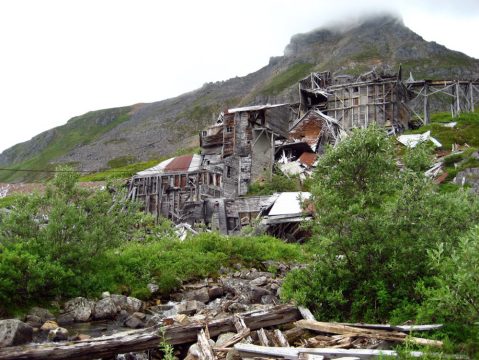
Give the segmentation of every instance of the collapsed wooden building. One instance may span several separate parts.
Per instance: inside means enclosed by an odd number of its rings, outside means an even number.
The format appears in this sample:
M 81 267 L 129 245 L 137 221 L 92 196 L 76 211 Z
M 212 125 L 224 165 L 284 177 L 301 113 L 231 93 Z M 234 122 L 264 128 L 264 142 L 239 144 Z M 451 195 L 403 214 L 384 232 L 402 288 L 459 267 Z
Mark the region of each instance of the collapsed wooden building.
M 317 160 L 327 145 L 336 145 L 352 129 L 375 123 L 385 128 L 391 134 L 397 134 L 410 126 L 411 116 L 417 115 L 412 105 L 425 90 L 417 91 L 418 87 L 424 87 L 427 82 L 402 82 L 400 74 L 388 74 L 372 71 L 355 78 L 348 76 L 332 76 L 329 72 L 313 73 L 299 82 L 299 103 L 291 104 L 259 105 L 229 109 L 219 115 L 217 122 L 199 133 L 201 153 L 169 159 L 149 169 L 140 172 L 130 180 L 128 198 L 142 202 L 146 211 L 158 217 L 166 217 L 177 223 L 186 223 L 191 226 L 200 223 L 211 229 L 216 229 L 225 234 L 238 233 L 244 226 L 261 223 L 274 235 L 300 234 L 298 225 L 302 214 L 283 214 L 272 218 L 268 215 L 279 196 L 246 196 L 251 183 L 270 180 L 275 166 L 287 176 L 296 175 L 302 178 L 310 174 Z M 468 83 L 468 95 L 454 98 L 455 109 L 473 108 L 475 101 L 473 96 L 479 87 L 475 83 Z M 467 102 L 468 108 L 458 102 L 462 99 Z M 426 96 L 424 109 L 427 120 Z

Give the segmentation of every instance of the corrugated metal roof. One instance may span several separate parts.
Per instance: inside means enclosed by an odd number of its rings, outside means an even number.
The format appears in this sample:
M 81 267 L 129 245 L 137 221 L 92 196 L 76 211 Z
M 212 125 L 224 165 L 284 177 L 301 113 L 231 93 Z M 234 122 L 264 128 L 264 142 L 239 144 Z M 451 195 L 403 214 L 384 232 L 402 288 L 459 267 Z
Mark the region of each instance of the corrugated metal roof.
M 189 168 L 193 155 L 184 155 L 175 158 L 164 168 L 165 172 L 176 171 L 187 171 Z
M 282 103 L 284 104 L 276 104 L 272 105 L 270 104 L 262 105 L 258 105 L 245 107 L 228 109 L 228 113 L 244 112 L 251 111 L 255 111 L 272 108 L 288 105 L 289 104 Z
M 318 155 L 314 153 L 305 152 L 299 157 L 298 161 L 303 164 L 309 167 L 313 166 L 313 165 L 316 161 L 318 157 Z
M 279 196 L 272 207 L 268 215 L 270 216 L 279 215 L 290 215 L 301 214 L 302 212 L 301 202 L 305 200 L 310 198 L 311 194 L 308 192 L 282 192 Z

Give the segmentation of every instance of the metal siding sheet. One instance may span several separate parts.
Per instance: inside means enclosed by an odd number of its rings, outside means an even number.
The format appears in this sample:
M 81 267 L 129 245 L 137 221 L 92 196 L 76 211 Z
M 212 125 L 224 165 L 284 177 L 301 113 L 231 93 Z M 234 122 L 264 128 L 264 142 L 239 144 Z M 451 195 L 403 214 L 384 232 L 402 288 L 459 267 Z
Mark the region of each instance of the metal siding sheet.
M 314 164 L 318 157 L 318 155 L 314 153 L 311 153 L 305 152 L 298 158 L 299 162 L 305 165 L 310 167 Z
M 309 192 L 282 192 L 279 196 L 272 207 L 268 215 L 270 216 L 277 215 L 289 215 L 300 214 L 303 212 L 301 207 L 301 203 L 300 199 L 304 201 L 305 199 L 309 199 L 311 195 Z

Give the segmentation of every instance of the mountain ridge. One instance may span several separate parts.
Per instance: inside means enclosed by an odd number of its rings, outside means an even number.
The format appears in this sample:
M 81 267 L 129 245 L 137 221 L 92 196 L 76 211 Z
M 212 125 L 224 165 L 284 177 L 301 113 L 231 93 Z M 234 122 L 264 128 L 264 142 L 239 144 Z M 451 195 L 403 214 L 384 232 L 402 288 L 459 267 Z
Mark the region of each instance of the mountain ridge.
M 374 67 L 385 66 L 396 68 L 401 64 L 405 74 L 412 72 L 415 77 L 442 78 L 479 78 L 479 61 L 460 52 L 450 50 L 434 42 L 428 42 L 408 28 L 396 16 L 383 15 L 367 18 L 349 26 L 345 23 L 319 28 L 306 33 L 293 35 L 282 56 L 271 57 L 267 65 L 245 76 L 231 78 L 227 80 L 207 83 L 198 89 L 164 100 L 90 112 L 70 119 L 66 124 L 43 132 L 26 142 L 15 145 L 0 154 L 1 167 L 51 169 L 57 163 L 69 163 L 84 171 L 95 171 L 108 168 L 111 164 L 123 159 L 128 162 L 143 161 L 173 153 L 178 149 L 197 145 L 197 132 L 214 121 L 218 113 L 230 107 L 251 104 L 289 102 L 297 102 L 297 81 L 313 71 L 328 71 L 357 75 Z M 39 180 L 45 176 L 38 173 L 2 172 L 0 174 L 0 181 L 8 182 Z

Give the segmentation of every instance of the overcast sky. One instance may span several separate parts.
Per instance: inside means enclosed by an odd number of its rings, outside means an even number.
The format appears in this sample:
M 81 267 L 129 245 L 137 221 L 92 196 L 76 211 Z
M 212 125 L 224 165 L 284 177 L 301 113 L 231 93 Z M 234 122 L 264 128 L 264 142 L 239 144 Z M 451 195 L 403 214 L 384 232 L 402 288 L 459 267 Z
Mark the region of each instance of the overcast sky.
M 161 100 L 198 88 L 206 82 L 222 80 L 251 73 L 266 65 L 270 56 L 281 55 L 291 36 L 348 17 L 359 17 L 371 11 L 393 11 L 401 15 L 406 25 L 429 41 L 432 40 L 479 59 L 479 43 L 476 39 L 479 20 L 479 0 L 383 1 L 385 0 L 344 1 L 340 0 L 217 0 L 168 1 L 140 0 L 0 0 L 0 151 L 50 128 L 63 124 L 72 117 L 92 110 Z

